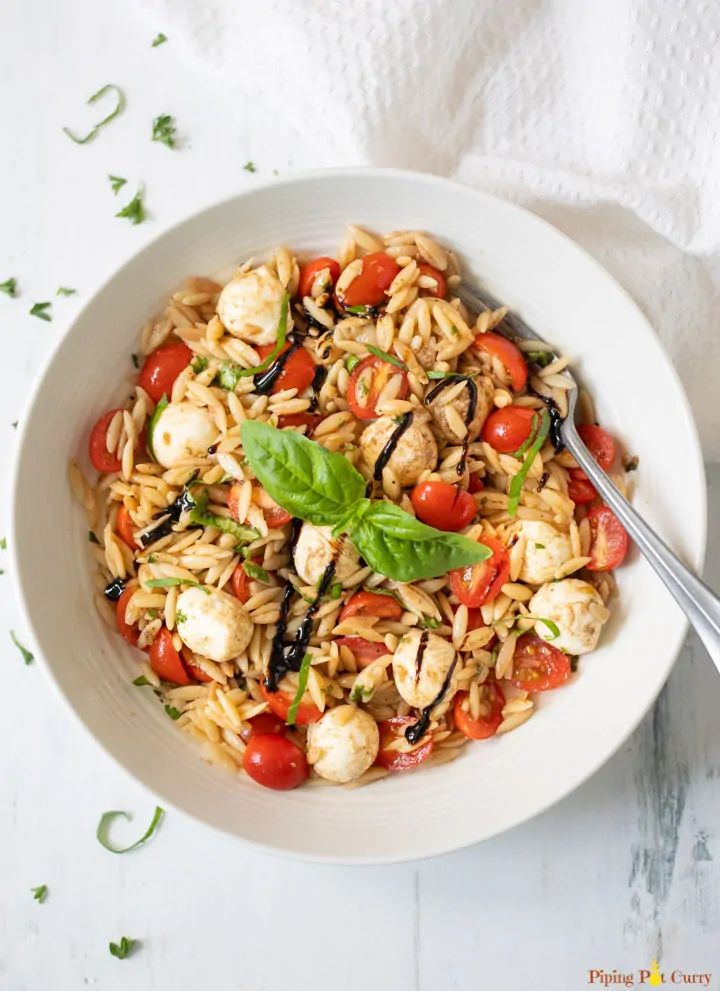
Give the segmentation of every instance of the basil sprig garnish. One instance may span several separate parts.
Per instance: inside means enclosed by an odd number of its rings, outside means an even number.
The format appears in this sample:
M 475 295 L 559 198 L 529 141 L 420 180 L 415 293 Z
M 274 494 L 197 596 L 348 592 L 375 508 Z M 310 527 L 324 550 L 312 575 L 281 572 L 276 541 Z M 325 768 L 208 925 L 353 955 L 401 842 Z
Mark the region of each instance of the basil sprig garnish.
M 440 531 L 426 525 L 395 505 L 384 501 L 373 502 L 364 496 L 366 483 L 362 475 L 340 454 L 329 452 L 318 444 L 293 431 L 279 430 L 257 421 L 246 420 L 241 428 L 244 453 L 255 475 L 270 496 L 289 513 L 315 525 L 332 527 L 335 534 L 348 533 L 361 555 L 374 570 L 394 580 L 406 582 L 439 576 L 449 570 L 479 563 L 490 556 L 490 549 L 459 534 Z
M 550 418 L 547 410 L 543 410 L 540 422 L 536 434 L 521 468 L 513 477 L 510 484 L 507 512 L 509 516 L 514 516 L 518 511 L 520 497 L 526 477 L 535 458 L 541 449 L 549 432 L 550 426 Z

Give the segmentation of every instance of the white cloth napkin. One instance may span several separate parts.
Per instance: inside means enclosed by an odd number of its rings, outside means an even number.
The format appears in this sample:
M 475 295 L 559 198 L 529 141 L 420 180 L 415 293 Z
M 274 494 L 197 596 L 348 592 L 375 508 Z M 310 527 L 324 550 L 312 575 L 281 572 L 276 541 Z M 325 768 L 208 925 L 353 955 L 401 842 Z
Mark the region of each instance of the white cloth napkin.
M 319 165 L 364 164 L 406 167 L 446 175 L 519 202 L 559 227 L 590 251 L 629 290 L 654 325 L 670 353 L 692 402 L 707 459 L 720 460 L 720 337 L 717 314 L 720 272 L 720 4 L 715 0 L 603 0 L 357 0 L 143 0 L 146 9 L 166 33 L 204 63 L 205 72 L 221 73 L 231 101 L 245 96 L 266 105 L 287 127 L 287 140 L 301 128 L 314 145 Z

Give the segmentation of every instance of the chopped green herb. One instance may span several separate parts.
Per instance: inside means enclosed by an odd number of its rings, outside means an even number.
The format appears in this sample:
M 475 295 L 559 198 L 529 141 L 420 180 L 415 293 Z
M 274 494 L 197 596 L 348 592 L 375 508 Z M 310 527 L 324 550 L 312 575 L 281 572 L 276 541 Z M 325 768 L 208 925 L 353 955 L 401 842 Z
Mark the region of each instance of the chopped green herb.
M 152 683 L 143 675 L 140 675 L 132 681 L 133 686 L 140 687 L 151 686 Z
M 113 191 L 116 196 L 118 192 L 128 181 L 124 178 L 112 175 L 107 175 L 111 185 Z
M 137 941 L 133 939 L 123 936 L 119 943 L 109 942 L 109 948 L 110 954 L 115 957 L 122 960 L 131 955 Z
M 150 825 L 142 837 L 128 847 L 120 848 L 114 846 L 110 843 L 109 834 L 111 825 L 116 818 L 123 817 L 129 821 L 133 817 L 128 813 L 121 810 L 114 810 L 103 813 L 96 829 L 96 837 L 102 846 L 110 852 L 117 854 L 123 854 L 135 849 L 145 843 L 155 832 L 164 814 L 162 807 L 156 806 Z
M 344 363 L 347 371 L 351 373 L 361 360 L 359 356 L 350 354 L 346 358 Z
M 4 569 L 0 569 L 0 576 L 4 575 L 5 573 Z
M 187 622 L 187 616 L 180 610 L 176 610 L 176 623 L 183 623 Z
M 152 131 L 152 140 L 157 141 L 164 144 L 171 149 L 175 147 L 175 135 L 176 131 L 175 120 L 171 115 L 163 114 L 157 117 L 153 120 Z
M 240 524 L 230 518 L 207 512 L 208 496 L 206 490 L 201 490 L 196 497 L 193 493 L 194 505 L 189 513 L 188 521 L 199 525 L 213 527 L 234 536 L 239 543 L 245 544 L 251 542 L 259 536 L 258 531 L 253 528 Z
M 62 286 L 57 289 L 56 296 L 64 296 L 66 297 L 74 295 L 77 291 L 76 289 Z
M 15 429 L 16 429 L 18 425 L 18 421 L 13 421 L 11 424 L 11 426 Z
M 407 372 L 407 365 L 398 358 L 379 348 L 369 344 L 366 344 L 366 349 L 374 356 Z
M 148 619 L 152 620 L 156 619 L 158 615 L 158 611 L 156 609 L 152 608 L 147 611 L 147 615 Z
M 272 169 L 272 174 L 273 176 L 277 176 L 280 174 L 278 170 L 276 169 Z
M 0 290 L 11 297 L 17 296 L 17 282 L 16 278 L 12 277 L 0 283 Z
M 459 332 L 458 328 L 453 325 L 452 327 L 451 325 L 451 332 L 452 336 L 457 337 L 459 336 Z
M 227 391 L 234 391 L 242 376 L 243 368 L 238 364 L 230 360 L 226 360 L 221 363 L 217 374 L 214 380 L 214 384 Z
M 427 378 L 434 380 L 449 378 L 457 378 L 458 380 L 462 378 L 468 378 L 471 376 L 465 376 L 453 371 L 431 370 L 427 372 Z
M 369 389 L 365 380 L 361 377 L 356 383 L 355 390 L 358 397 L 362 399 L 366 398 L 369 394 Z
M 331 584 L 327 594 L 330 600 L 336 600 L 340 598 L 343 590 L 342 585 L 339 581 L 336 581 Z
M 30 665 L 34 660 L 34 655 L 20 643 L 16 636 L 15 632 L 11 630 L 10 635 L 13 642 L 21 653 L 25 664 Z
M 38 901 L 41 905 L 45 901 L 48 893 L 47 885 L 42 885 L 29 889 L 32 891 L 34 900 Z
M 543 623 L 548 629 L 553 636 L 545 639 L 552 640 L 557 639 L 560 635 L 560 630 L 557 624 L 553 621 L 547 618 L 528 615 L 519 617 L 524 620 L 532 620 L 536 622 Z
M 546 545 L 542 543 L 535 542 L 535 545 L 534 545 L 536 549 L 545 549 Z
M 157 555 L 155 553 L 151 553 L 148 557 L 147 561 L 151 564 L 156 563 L 157 559 Z
M 243 569 L 249 578 L 266 584 L 270 584 L 270 578 L 267 571 L 257 564 L 250 560 L 245 560 L 243 564 Z
M 194 359 L 191 363 L 191 367 L 195 375 L 198 375 L 208 367 L 209 362 L 207 357 L 200 355 L 196 355 Z
M 166 713 L 171 719 L 176 720 L 182 715 L 182 711 L 168 704 L 164 705 L 164 709 Z
M 197 581 L 190 579 L 175 577 L 162 577 L 148 580 L 144 584 L 149 588 L 160 588 L 186 585 L 199 588 L 207 595 L 210 595 L 210 591 L 204 585 Z
M 361 703 L 369 700 L 373 693 L 372 689 L 361 684 L 357 684 L 353 688 L 348 699 L 352 702 Z
M 252 161 L 248 161 L 243 167 L 244 170 L 250 173 L 254 173 L 258 170 L 255 165 Z
M 7 548 L 7 542 L 6 538 L 2 537 L 4 538 L 0 538 L 0 549 L 2 550 L 6 550 Z
M 287 320 L 289 309 L 289 296 L 286 292 L 283 298 L 278 325 L 278 331 L 276 343 L 272 350 L 260 364 L 247 369 L 242 369 L 239 373 L 239 377 L 245 377 L 256 374 L 269 368 L 274 362 L 283 349 L 286 341 L 287 325 Z
M 531 421 L 531 427 L 528 436 L 520 447 L 514 452 L 512 452 L 514 457 L 521 458 L 535 440 L 539 426 L 539 417 L 537 413 L 533 413 Z
M 303 658 L 298 675 L 298 687 L 292 703 L 289 708 L 286 723 L 288 725 L 295 725 L 297 715 L 301 701 L 306 689 L 308 680 L 312 657 L 311 653 L 306 653 Z
M 535 458 L 541 449 L 548 434 L 550 426 L 550 419 L 547 410 L 543 410 L 540 424 L 534 440 L 520 469 L 513 477 L 510 484 L 507 510 L 508 516 L 514 516 L 517 512 L 524 482 Z
M 146 216 L 142 199 L 142 192 L 139 190 L 133 199 L 114 216 L 129 219 L 133 225 L 139 224 L 145 220 Z
M 168 40 L 167 36 L 163 33 L 159 32 L 153 40 L 151 44 L 152 47 L 155 48 L 167 42 Z
M 88 533 L 88 538 L 89 542 L 100 546 L 100 542 L 94 532 L 91 529 Z
M 49 322 L 52 320 L 52 316 L 47 312 L 48 308 L 52 305 L 50 301 L 44 302 L 34 303 L 29 312 L 32 315 Z
M 420 621 L 419 625 L 424 629 L 429 630 L 437 629 L 442 625 L 441 621 L 434 617 L 424 616 Z
M 87 104 L 91 105 L 101 98 L 107 93 L 112 91 L 116 94 L 117 102 L 113 111 L 105 118 L 96 124 L 88 134 L 81 138 L 76 135 L 68 128 L 64 126 L 63 130 L 76 144 L 86 144 L 93 140 L 102 127 L 109 123 L 112 120 L 125 108 L 126 101 L 124 95 L 120 89 L 113 84 L 107 84 L 102 87 L 87 100 Z
M 345 312 L 357 316 L 370 316 L 371 308 L 365 305 L 356 305 L 356 306 L 345 307 Z
M 544 367 L 551 363 L 553 359 L 553 355 L 551 352 L 543 351 L 529 351 L 524 354 L 528 361 L 539 365 L 540 367 Z

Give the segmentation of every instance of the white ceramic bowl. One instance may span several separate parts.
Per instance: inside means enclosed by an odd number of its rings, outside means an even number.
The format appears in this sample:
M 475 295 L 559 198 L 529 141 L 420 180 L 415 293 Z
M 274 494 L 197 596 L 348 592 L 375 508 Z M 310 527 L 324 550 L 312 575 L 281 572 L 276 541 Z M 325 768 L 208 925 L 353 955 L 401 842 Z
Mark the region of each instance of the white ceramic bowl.
M 316 860 L 368 863 L 418 858 L 463 847 L 516 825 L 566 795 L 600 766 L 630 734 L 657 695 L 681 646 L 687 624 L 646 563 L 634 553 L 618 575 L 620 589 L 600 649 L 580 662 L 580 675 L 568 686 L 542 696 L 535 717 L 511 735 L 468 746 L 456 762 L 420 773 L 402 774 L 363 789 L 304 788 L 288 793 L 272 792 L 206 764 L 149 693 L 133 688 L 134 652 L 104 626 L 93 608 L 86 524 L 68 489 L 66 466 L 70 455 L 85 455 L 87 432 L 100 413 L 126 396 L 122 382 L 139 327 L 188 273 L 214 274 L 283 243 L 300 252 L 333 254 L 347 221 L 381 231 L 397 228 L 424 228 L 460 253 L 470 276 L 483 281 L 495 295 L 517 309 L 541 334 L 578 359 L 577 367 L 594 394 L 602 423 L 640 456 L 635 506 L 690 563 L 700 566 L 705 542 L 705 481 L 694 424 L 680 384 L 655 335 L 633 302 L 591 258 L 549 225 L 517 207 L 436 177 L 390 170 L 336 170 L 279 179 L 211 207 L 174 227 L 136 255 L 95 294 L 55 349 L 39 381 L 23 422 L 13 485 L 12 546 L 21 598 L 43 667 L 71 709 L 104 750 L 167 805 L 264 850 Z

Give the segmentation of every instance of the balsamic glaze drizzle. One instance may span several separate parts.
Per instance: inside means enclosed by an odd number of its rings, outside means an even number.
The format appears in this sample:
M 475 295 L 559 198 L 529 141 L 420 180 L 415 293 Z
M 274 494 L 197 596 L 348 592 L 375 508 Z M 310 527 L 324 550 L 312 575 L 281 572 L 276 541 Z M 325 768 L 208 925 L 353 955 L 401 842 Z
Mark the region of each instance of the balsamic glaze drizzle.
M 379 455 L 375 463 L 373 474 L 373 479 L 379 482 L 382 478 L 382 473 L 393 453 L 401 437 L 412 423 L 413 417 L 413 412 L 407 412 L 402 416 Z
M 174 524 L 179 521 L 181 514 L 192 509 L 195 503 L 187 484 L 186 484 L 179 495 L 168 507 L 153 516 L 153 520 L 158 521 L 156 526 L 137 537 L 142 547 L 146 547 L 170 533 Z
M 115 603 L 121 596 L 125 587 L 126 583 L 123 579 L 116 577 L 104 588 L 103 593 L 108 600 Z
M 447 692 L 450 686 L 452 678 L 457 662 L 457 656 L 448 671 L 441 688 L 435 699 L 427 706 L 422 709 L 419 714 L 419 718 L 417 722 L 406 728 L 404 736 L 410 744 L 415 745 L 420 741 L 427 731 L 430 721 L 432 710 L 440 703 Z
M 424 401 L 426 405 L 430 405 L 440 392 L 448 386 L 465 378 L 468 395 L 468 408 L 465 415 L 465 425 L 469 427 L 476 414 L 478 395 L 477 385 L 472 378 L 459 374 L 444 378 L 429 392 Z M 460 477 L 465 474 L 470 438 L 467 434 L 462 444 L 462 454 L 456 468 L 457 473 Z
M 269 393 L 272 387 L 282 373 L 289 359 L 301 346 L 299 342 L 293 339 L 289 348 L 280 354 L 267 370 L 254 377 L 254 392 L 261 394 L 265 394 Z
M 550 426 L 549 435 L 554 447 L 556 454 L 564 449 L 565 445 L 562 437 L 561 430 L 564 420 L 559 411 L 555 403 L 551 398 L 542 397 L 547 407 L 550 418 Z
M 313 412 L 317 409 L 319 401 L 319 393 L 328 375 L 328 368 L 319 364 L 315 369 L 312 384 L 311 382 L 312 395 L 308 409 L 309 412 Z
M 421 635 L 415 660 L 415 684 L 417 685 L 421 673 L 424 654 L 427 646 L 429 634 L 426 629 Z

